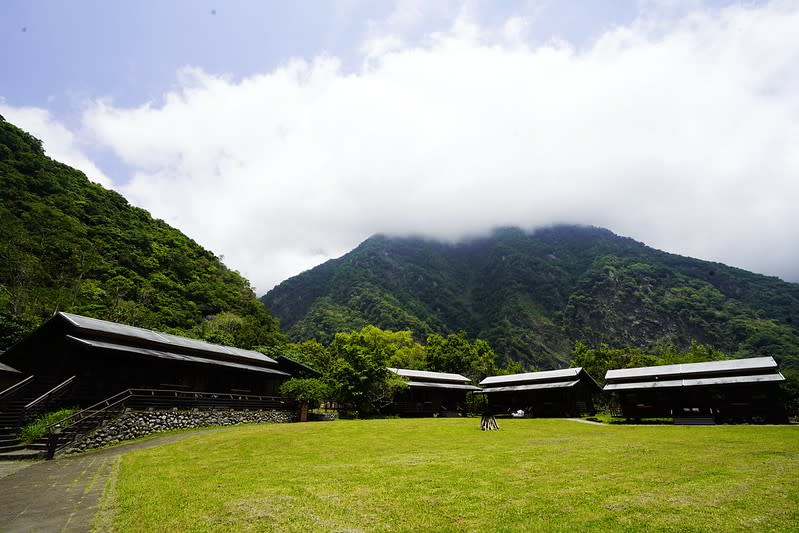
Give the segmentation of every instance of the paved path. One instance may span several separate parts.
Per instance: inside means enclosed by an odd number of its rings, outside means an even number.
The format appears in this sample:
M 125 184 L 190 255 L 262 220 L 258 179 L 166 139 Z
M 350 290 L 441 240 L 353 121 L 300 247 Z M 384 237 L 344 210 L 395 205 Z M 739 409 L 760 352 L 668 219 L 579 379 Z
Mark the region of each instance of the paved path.
M 107 482 L 120 456 L 133 450 L 162 445 L 216 430 L 212 429 L 175 434 L 123 444 L 110 448 L 52 460 L 0 468 L 0 472 L 12 471 L 4 476 L 0 473 L 0 532 L 7 533 L 26 532 L 90 532 Z
M 10 475 L 35 463 L 31 461 L 21 461 L 0 461 L 0 478 Z

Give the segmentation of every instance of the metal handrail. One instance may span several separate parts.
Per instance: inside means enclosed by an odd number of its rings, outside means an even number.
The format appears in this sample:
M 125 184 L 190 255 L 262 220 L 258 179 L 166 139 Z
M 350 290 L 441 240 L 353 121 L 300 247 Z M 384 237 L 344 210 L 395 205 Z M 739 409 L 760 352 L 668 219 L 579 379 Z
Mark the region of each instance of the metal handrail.
M 77 438 L 78 433 L 75 429 L 91 418 L 101 416 L 96 422 L 95 427 L 103 421 L 106 415 L 116 408 L 123 407 L 134 398 L 186 401 L 185 400 L 218 402 L 220 400 L 253 403 L 255 407 L 259 403 L 289 407 L 292 403 L 279 396 L 267 396 L 231 393 L 214 393 L 156 389 L 127 389 L 55 423 L 47 426 L 48 444 L 47 457 L 51 459 L 57 451 L 64 448 Z
M 53 397 L 60 392 L 64 392 L 66 388 L 74 382 L 77 376 L 72 376 L 63 382 L 57 385 L 37 398 L 30 402 L 24 406 L 24 411 L 26 412 L 30 410 L 37 405 L 42 402 Z
M 48 425 L 46 429 L 48 442 L 46 456 L 47 460 L 52 459 L 57 451 L 64 448 L 76 440 L 80 433 L 77 429 L 82 423 L 91 418 L 101 414 L 106 414 L 113 408 L 124 405 L 131 396 L 129 389 L 109 398 L 60 421 L 53 424 Z M 96 427 L 104 420 L 104 416 L 93 426 Z M 65 425 L 64 424 L 67 420 L 71 422 Z M 93 408 L 103 406 L 99 409 Z
M 0 392 L 0 400 L 2 400 L 8 396 L 30 384 L 36 376 L 32 375 L 12 385 Z
M 57 426 L 64 428 L 70 427 L 76 423 L 83 420 L 93 413 L 105 411 L 106 409 L 119 403 L 119 401 L 128 399 L 131 394 L 131 389 L 127 389 L 76 413 L 57 422 L 47 426 L 47 432 L 51 433 L 53 429 Z

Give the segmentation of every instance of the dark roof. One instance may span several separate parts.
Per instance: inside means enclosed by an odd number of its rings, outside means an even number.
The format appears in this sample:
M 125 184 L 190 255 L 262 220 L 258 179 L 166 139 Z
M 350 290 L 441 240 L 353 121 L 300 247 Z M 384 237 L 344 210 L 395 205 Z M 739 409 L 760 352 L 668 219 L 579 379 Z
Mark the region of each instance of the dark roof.
M 479 383 L 484 387 L 484 392 L 502 392 L 570 387 L 582 382 L 587 386 L 598 391 L 600 387 L 592 377 L 581 367 L 554 370 L 522 373 L 487 377 Z M 548 385 L 535 387 L 529 386 L 535 384 Z
M 519 391 L 536 390 L 560 388 L 567 388 L 572 387 L 578 384 L 581 380 L 577 380 L 541 383 L 531 383 L 519 385 L 507 386 L 488 387 L 482 390 L 487 393 L 494 392 L 508 392 Z
M 213 359 L 209 359 L 172 352 L 118 344 L 102 341 L 88 339 L 84 339 L 68 335 L 66 338 L 71 341 L 89 347 L 148 356 L 164 359 L 168 359 L 193 363 L 220 366 L 252 371 L 269 374 L 288 376 L 288 374 L 276 369 L 238 363 Z
M 315 369 L 303 363 L 282 355 L 278 355 L 276 359 L 281 368 L 288 370 L 290 374 L 296 377 L 312 377 L 316 378 L 321 376 L 321 373 Z
M 576 368 L 570 368 L 555 370 L 523 373 L 506 375 L 492 376 L 487 377 L 480 382 L 480 385 L 486 386 L 528 383 L 540 381 L 573 380 L 582 370 L 581 366 Z
M 472 385 L 460 383 L 439 383 L 435 382 L 413 381 L 409 381 L 408 386 L 412 388 L 427 388 L 448 389 L 452 389 L 472 391 L 480 391 L 480 388 Z
M 418 382 L 456 383 L 464 384 L 470 382 L 470 379 L 460 374 L 437 372 L 416 370 L 399 368 L 388 368 L 393 372 L 399 375 L 399 376 L 408 378 Z
M 5 364 L 1 363 L 0 364 L 0 372 L 17 373 L 21 373 L 20 371 L 13 368 Z M 1 355 L 3 353 L 1 352 L 0 352 Z
M 233 360 L 271 366 L 278 364 L 275 360 L 259 352 L 214 344 L 203 341 L 116 323 L 98 319 L 62 312 L 57 315 L 66 320 L 71 327 L 81 334 L 81 338 L 90 337 L 100 337 L 122 342 L 116 344 L 134 345 L 145 348 L 205 357 L 216 360 L 222 359 Z
M 614 380 L 653 377 L 682 376 L 698 374 L 715 374 L 745 371 L 772 371 L 777 369 L 777 362 L 771 357 L 759 357 L 757 358 L 739 359 L 683 364 L 668 365 L 609 370 L 606 374 L 606 380 Z
M 691 387 L 714 385 L 728 385 L 752 383 L 780 382 L 786 379 L 779 373 L 776 361 L 771 357 L 754 358 L 696 363 L 609 370 L 606 374 L 605 391 L 662 388 Z
M 627 390 L 657 388 L 689 387 L 696 386 L 741 384 L 752 383 L 779 382 L 786 380 L 779 372 L 774 374 L 769 374 L 746 376 L 729 376 L 723 377 L 675 380 L 654 381 L 619 383 L 611 383 L 606 385 L 603 389 L 608 391 L 621 390 Z

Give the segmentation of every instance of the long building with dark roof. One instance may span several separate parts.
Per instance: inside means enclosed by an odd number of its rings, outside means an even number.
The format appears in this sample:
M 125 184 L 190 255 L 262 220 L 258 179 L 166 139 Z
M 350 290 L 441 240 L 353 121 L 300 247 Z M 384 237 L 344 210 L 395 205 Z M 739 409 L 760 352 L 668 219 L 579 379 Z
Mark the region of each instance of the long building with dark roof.
M 472 384 L 468 378 L 459 374 L 416 370 L 399 368 L 389 368 L 389 370 L 406 379 L 408 384 L 408 389 L 395 397 L 391 409 L 396 414 L 407 416 L 431 416 L 435 414 L 443 414 L 462 413 L 465 408 L 466 396 L 467 392 L 473 392 L 481 390 Z
M 20 382 L 13 391 L 0 392 L 0 414 L 11 411 L 45 396 L 53 406 L 86 406 L 105 399 L 127 389 L 148 389 L 239 394 L 264 396 L 277 395 L 280 384 L 291 376 L 274 359 L 256 351 L 218 345 L 202 341 L 67 313 L 60 312 L 30 335 L 8 349 L 0 357 L 2 364 L 18 371 Z
M 780 396 L 779 385 L 785 379 L 779 371 L 776 362 L 771 356 L 743 359 L 610 370 L 606 374 L 606 384 L 603 390 L 615 393 L 623 416 L 630 418 L 672 418 L 678 423 L 705 423 L 747 421 L 782 422 L 786 420 L 786 413 Z
M 480 384 L 488 398 L 489 408 L 494 414 L 523 412 L 526 417 L 567 417 L 594 413 L 593 395 L 601 389 L 593 378 L 583 369 L 579 367 L 555 370 L 486 377 Z
M 21 378 L 21 373 L 17 370 L 7 365 L 0 362 L 0 390 L 4 390 L 6 387 L 10 386 L 16 382 Z M 0 358 L 3 352 L 0 350 Z

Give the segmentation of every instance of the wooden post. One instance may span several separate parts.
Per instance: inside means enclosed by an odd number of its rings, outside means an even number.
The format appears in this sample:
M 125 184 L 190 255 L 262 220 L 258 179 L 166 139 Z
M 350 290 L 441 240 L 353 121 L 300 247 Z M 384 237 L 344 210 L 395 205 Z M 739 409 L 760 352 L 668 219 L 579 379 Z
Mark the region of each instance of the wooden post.
M 481 430 L 484 431 L 499 430 L 498 424 L 494 415 L 489 413 L 483 413 L 481 420 Z

